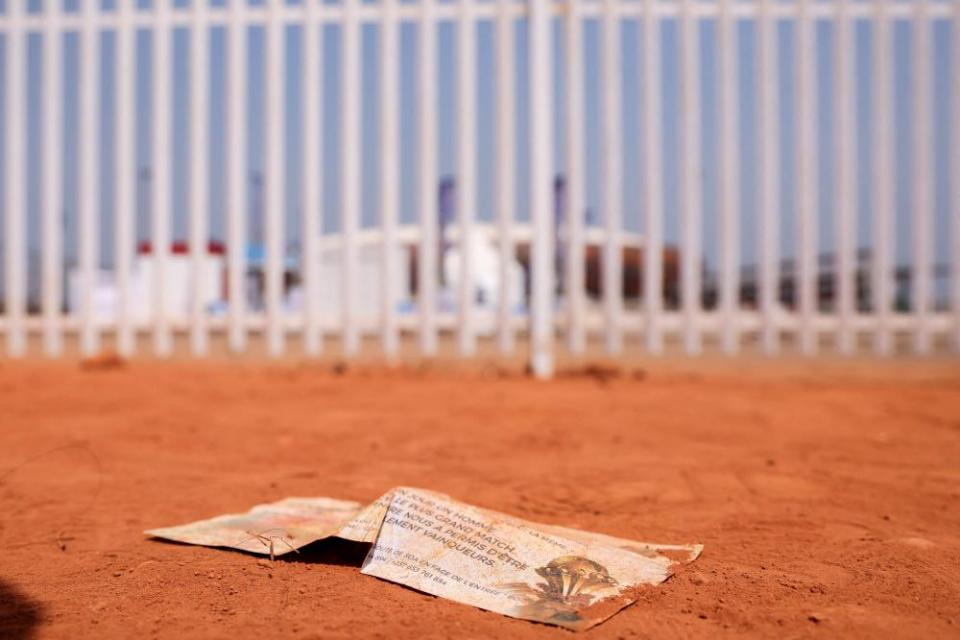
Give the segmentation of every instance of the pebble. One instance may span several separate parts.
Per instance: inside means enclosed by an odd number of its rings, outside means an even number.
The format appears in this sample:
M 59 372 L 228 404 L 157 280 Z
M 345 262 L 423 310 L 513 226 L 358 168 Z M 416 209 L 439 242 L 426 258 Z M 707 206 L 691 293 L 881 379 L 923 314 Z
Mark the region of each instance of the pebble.
M 149 566 L 153 564 L 158 564 L 157 560 L 150 559 L 140 563 L 134 569 L 134 571 L 138 571 L 143 568 Z
M 927 539 L 920 537 L 907 537 L 896 540 L 900 543 L 912 547 L 926 549 L 936 547 L 935 543 Z

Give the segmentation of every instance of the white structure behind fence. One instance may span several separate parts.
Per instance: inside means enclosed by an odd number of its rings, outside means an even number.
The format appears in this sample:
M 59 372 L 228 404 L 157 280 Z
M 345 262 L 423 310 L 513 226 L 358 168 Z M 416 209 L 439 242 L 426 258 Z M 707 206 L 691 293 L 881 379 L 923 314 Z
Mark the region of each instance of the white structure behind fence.
M 595 336 L 613 356 L 637 348 L 656 355 L 675 342 L 690 355 L 711 343 L 732 354 L 753 341 L 771 355 L 788 343 L 808 355 L 825 345 L 844 353 L 867 347 L 888 355 L 906 335 L 917 354 L 960 341 L 960 2 L 871 0 L 599 0 L 315 1 L 140 2 L 79 0 L 76 12 L 55 1 L 8 0 L 0 21 L 4 63 L 3 314 L 0 323 L 8 357 L 23 356 L 35 333 L 44 354 L 59 356 L 67 334 L 77 335 L 82 354 L 94 354 L 109 335 L 123 355 L 135 352 L 138 334 L 150 333 L 156 355 L 172 353 L 175 334 L 187 333 L 192 354 L 206 355 L 212 331 L 226 335 L 231 349 L 243 352 L 251 332 L 263 332 L 270 355 L 294 349 L 317 356 L 337 338 L 346 356 L 357 354 L 363 336 L 379 335 L 384 355 L 397 358 L 402 331 L 417 336 L 423 355 L 437 353 L 439 332 L 454 331 L 459 354 L 474 355 L 479 335 L 495 333 L 500 351 L 512 352 L 517 331 L 528 335 L 534 372 L 548 376 L 557 350 L 581 353 Z M 894 28 L 909 24 L 911 97 L 910 263 L 897 265 L 896 200 L 896 150 Z M 485 222 L 475 214 L 478 192 L 478 28 L 484 22 L 494 29 L 494 215 Z M 290 26 L 301 28 L 301 212 L 297 233 L 284 228 L 286 81 L 291 77 L 284 49 Z M 248 76 L 250 27 L 263 28 L 262 253 L 250 252 L 247 159 L 251 142 Z M 401 222 L 400 31 L 416 29 L 416 223 Z M 224 232 L 216 251 L 210 244 L 211 32 L 225 29 Z M 456 57 L 456 219 L 451 227 L 438 217 L 438 60 Z M 151 33 L 149 248 L 137 248 L 138 185 L 143 181 L 136 157 L 137 34 Z M 338 231 L 324 233 L 322 176 L 329 173 L 323 96 L 327 25 L 338 29 Z M 584 78 L 594 76 L 599 84 L 599 226 L 586 223 L 588 164 Z M 739 54 L 743 23 L 756 25 L 755 165 L 744 163 L 742 119 L 745 80 Z M 858 167 L 857 28 L 869 29 L 872 140 L 869 167 Z M 935 255 L 935 143 L 947 134 L 949 163 L 949 260 L 939 264 Z M 833 31 L 832 146 L 824 147 L 821 133 L 817 28 L 826 22 Z M 174 31 L 189 31 L 189 131 L 174 131 Z M 664 24 L 676 24 L 678 108 L 676 140 L 664 138 Z M 187 237 L 172 234 L 173 138 L 188 135 Z M 374 24 L 379 44 L 377 119 L 363 118 L 363 29 Z M 526 171 L 517 171 L 517 29 L 526 42 Z M 781 118 L 783 25 L 792 25 L 794 120 Z M 474 273 L 489 245 L 499 283 L 494 304 L 479 303 Z M 76 199 L 65 201 L 65 117 L 76 117 Z M 755 267 L 744 269 L 742 202 L 756 200 L 757 256 Z M 102 186 L 113 190 L 112 269 L 102 272 Z M 77 103 L 65 102 L 63 60 L 66 38 L 78 37 Z M 868 174 L 871 208 L 868 252 L 859 247 L 857 175 Z M 794 155 L 794 229 L 783 228 L 783 149 Z M 39 184 L 39 261 L 28 260 L 28 185 Z M 361 224 L 364 170 L 378 173 L 378 225 Z M 677 144 L 676 210 L 665 207 L 664 145 Z M 704 268 L 705 203 L 711 199 L 717 222 L 715 266 Z M 101 135 L 104 62 L 114 63 L 110 136 Z M 40 38 L 40 100 L 27 96 L 29 43 Z M 624 225 L 623 184 L 639 184 L 639 231 Z M 949 24 L 952 62 L 934 64 L 934 22 Z M 589 21 L 600 30 L 598 69 L 586 64 L 583 29 Z M 707 112 L 717 119 L 716 157 L 706 157 L 702 127 Z M 364 129 L 378 129 L 378 165 L 364 164 Z M 938 95 L 946 95 L 952 127 L 940 131 L 931 115 Z M 715 29 L 717 57 L 704 69 L 702 26 Z M 520 222 L 513 211 L 521 178 L 527 182 L 529 221 Z M 825 269 L 818 244 L 824 223 L 832 225 L 833 252 Z M 834 175 L 827 217 L 819 187 L 829 156 Z M 438 27 L 454 24 L 456 51 L 439 51 Z M 623 24 L 637 29 L 637 57 L 624 58 Z M 555 216 L 554 179 L 564 175 L 564 216 Z M 634 105 L 627 100 L 622 80 L 633 73 L 640 79 Z M 704 192 L 706 164 L 716 167 L 716 193 Z M 60 221 L 63 210 L 75 212 L 76 230 L 67 236 Z M 71 279 L 65 275 L 65 245 L 77 244 Z M 641 158 L 638 172 L 626 172 L 623 154 L 632 150 Z M 669 215 L 678 219 L 679 237 L 671 246 L 665 232 Z M 715 77 L 716 95 L 708 102 L 701 91 L 706 74 Z M 288 260 L 286 238 L 298 234 L 299 260 Z M 785 232 L 795 241 L 791 262 L 780 255 Z M 108 139 L 114 179 L 101 179 Z M 211 282 L 224 282 L 221 305 L 211 304 Z M 365 284 L 376 277 L 379 304 L 371 306 Z M 167 268 L 186 254 L 195 271 Z M 31 267 L 39 271 L 36 296 L 27 291 Z M 638 135 L 625 135 L 624 118 L 636 118 Z M 39 138 L 26 122 L 39 107 Z M 104 34 L 112 34 L 113 56 L 103 55 Z M 167 296 L 169 287 L 188 287 L 193 295 Z M 29 148 L 41 158 L 36 172 L 26 160 Z M 894 299 L 905 278 L 908 304 Z M 625 275 L 640 293 L 626 298 Z M 64 305 L 68 278 L 76 303 Z M 554 91 L 558 68 L 564 78 L 562 94 Z M 149 286 L 139 270 L 149 255 Z M 457 265 L 446 264 L 452 242 Z

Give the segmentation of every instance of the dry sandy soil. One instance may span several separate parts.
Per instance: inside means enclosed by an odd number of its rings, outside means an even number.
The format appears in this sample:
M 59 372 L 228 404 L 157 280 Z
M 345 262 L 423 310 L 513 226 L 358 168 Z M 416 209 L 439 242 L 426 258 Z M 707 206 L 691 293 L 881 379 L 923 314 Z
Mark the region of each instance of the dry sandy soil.
M 640 540 L 705 543 L 702 558 L 584 637 L 960 637 L 960 367 L 957 363 L 817 364 L 658 365 L 608 378 L 598 369 L 543 383 L 483 366 L 473 371 L 332 371 L 328 365 L 148 363 L 85 369 L 74 364 L 0 363 L 0 638 L 86 638 L 571 637 L 569 632 L 492 614 L 358 574 L 363 549 L 332 543 L 272 565 L 241 553 L 148 541 L 141 530 L 236 511 L 287 496 L 323 495 L 366 501 L 395 485 L 420 486 L 536 521 L 573 526 Z

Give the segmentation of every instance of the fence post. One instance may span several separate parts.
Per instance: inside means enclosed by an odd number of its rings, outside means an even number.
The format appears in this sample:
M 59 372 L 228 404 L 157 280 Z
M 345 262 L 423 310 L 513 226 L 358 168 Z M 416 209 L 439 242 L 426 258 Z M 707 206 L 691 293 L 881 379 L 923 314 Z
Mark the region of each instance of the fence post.
M 151 217 L 152 215 L 153 301 L 154 349 L 157 356 L 165 357 L 171 354 L 173 345 L 166 297 L 168 254 L 170 250 L 170 238 L 171 158 L 171 78 L 171 47 L 172 31 L 170 27 L 170 3 L 154 3 L 155 27 L 152 32 L 153 42 L 153 66 L 152 73 L 154 110 L 153 119 L 153 168 Z
M 457 110 L 458 114 L 457 157 L 457 199 L 456 208 L 459 226 L 459 316 L 458 339 L 459 356 L 466 357 L 474 355 L 476 348 L 476 338 L 474 324 L 475 293 L 473 279 L 474 256 L 471 241 L 474 226 L 476 201 L 476 101 L 477 97 L 476 78 L 476 35 L 475 0 L 460 0 L 458 7 L 459 18 L 457 26 Z
M 8 357 L 18 357 L 24 355 L 26 348 L 25 318 L 24 219 L 24 168 L 26 159 L 24 142 L 26 89 L 24 70 L 26 55 L 26 36 L 21 21 L 17 1 L 7 5 L 6 52 L 6 85 L 5 89 L 6 109 L 6 154 L 5 159 L 6 189 L 4 232 L 5 236 L 6 284 L 4 292 L 7 326 L 6 344 Z
M 282 0 L 271 0 L 266 24 L 265 103 L 265 144 L 264 189 L 265 289 L 267 351 L 269 356 L 276 357 L 283 353 L 285 340 L 285 314 L 283 306 L 283 286 L 285 265 L 283 168 L 284 164 L 284 124 L 283 101 L 285 56 L 283 43 L 285 27 L 281 15 L 283 8 Z
M 436 304 L 437 300 L 437 218 L 435 206 L 436 198 L 437 160 L 436 120 L 437 112 L 436 11 L 435 0 L 420 0 L 420 13 L 418 25 L 417 60 L 418 76 L 418 151 L 419 155 L 418 172 L 418 198 L 420 237 L 418 252 L 417 298 L 420 315 L 420 350 L 423 355 L 429 357 L 436 355 L 438 345 L 437 340 Z
M 116 235 L 114 239 L 115 255 L 114 261 L 119 295 L 117 315 L 116 343 L 118 352 L 125 357 L 132 355 L 135 348 L 135 335 L 132 313 L 131 274 L 134 243 L 134 221 L 137 214 L 135 191 L 138 177 L 136 168 L 135 77 L 137 65 L 135 43 L 136 30 L 133 19 L 133 3 L 123 3 L 121 9 L 121 23 L 116 35 L 115 67 L 117 90 L 115 101 L 116 109 L 117 133 L 115 141 L 116 168 L 114 220 Z
M 777 311 L 779 303 L 779 271 L 780 147 L 778 119 L 777 54 L 778 48 L 777 23 L 772 0 L 761 0 L 758 15 L 758 86 L 760 134 L 757 162 L 760 247 L 759 299 L 762 319 L 761 338 L 763 353 L 770 355 L 779 352 L 779 329 L 777 325 Z
M 684 0 L 680 6 L 681 15 L 680 34 L 680 111 L 681 115 L 679 148 L 681 184 L 680 198 L 681 252 L 680 256 L 684 351 L 688 355 L 699 355 L 701 348 L 700 318 L 701 314 L 702 280 L 701 276 L 702 262 L 702 176 L 699 41 L 699 25 L 691 0 Z
M 953 142 L 952 161 L 953 176 L 952 205 L 950 209 L 952 216 L 953 248 L 952 253 L 952 306 L 954 319 L 953 326 L 953 347 L 955 352 L 960 353 L 960 3 L 954 2 L 953 7 L 952 32 L 953 60 L 952 103 Z
M 208 25 L 206 21 L 207 2 L 194 2 L 193 14 L 194 22 L 191 35 L 190 96 L 190 164 L 191 168 L 190 185 L 190 244 L 191 268 L 193 273 L 190 336 L 192 353 L 196 356 L 207 355 L 208 345 L 204 277 L 207 249 L 208 182 L 209 178 L 207 147 L 209 124 L 208 80 L 209 64 Z
M 835 104 L 836 112 L 836 230 L 834 274 L 840 320 L 837 341 L 840 354 L 850 355 L 855 347 L 856 335 L 852 327 L 856 306 L 856 285 L 857 275 L 855 213 L 857 209 L 856 129 L 855 102 L 855 37 L 853 19 L 850 13 L 849 0 L 838 0 L 837 31 L 837 56 L 835 76 L 836 88 Z
M 567 0 L 568 6 L 566 20 L 566 177 L 565 240 L 566 266 L 564 291 L 567 320 L 567 347 L 572 354 L 581 355 L 586 349 L 585 313 L 586 295 L 584 286 L 585 256 L 584 201 L 584 152 L 585 144 L 584 107 L 583 24 L 581 0 Z
M 61 305 L 62 293 L 61 276 L 62 252 L 61 213 L 63 204 L 62 193 L 62 124 L 63 120 L 62 91 L 62 48 L 63 36 L 59 19 L 60 7 L 48 2 L 46 20 L 49 27 L 44 36 L 43 83 L 43 167 L 42 190 L 43 205 L 42 220 L 42 278 L 44 329 L 44 351 L 50 358 L 62 355 L 63 343 Z
M 389 361 L 395 360 L 399 353 L 399 336 L 396 310 L 398 294 L 394 285 L 396 271 L 401 265 L 397 262 L 399 211 L 399 127 L 398 122 L 399 80 L 397 0 L 385 0 L 383 4 L 384 17 L 381 23 L 380 58 L 381 89 L 380 96 L 381 173 L 380 210 L 382 235 L 381 330 L 381 342 L 385 358 Z
M 341 116 L 343 135 L 341 146 L 342 182 L 341 253 L 342 347 L 345 358 L 355 356 L 360 346 L 359 318 L 356 308 L 356 296 L 358 247 L 357 242 L 360 225 L 361 185 L 360 127 L 361 71 L 359 0 L 345 0 L 343 5 L 342 42 Z
M 797 248 L 794 273 L 800 319 L 799 336 L 800 352 L 805 355 L 813 355 L 818 349 L 818 335 L 815 324 L 818 307 L 818 270 L 817 266 L 818 212 L 818 187 L 817 172 L 818 168 L 817 115 L 817 98 L 815 41 L 816 37 L 815 19 L 811 14 L 811 0 L 800 0 L 796 44 L 797 125 L 796 162 L 797 185 L 796 196 L 796 210 Z
M 319 211 L 320 207 L 322 133 L 320 92 L 322 61 L 320 52 L 322 24 L 317 21 L 317 1 L 305 0 L 303 4 L 303 40 L 302 81 L 304 106 L 303 113 L 303 201 L 302 210 L 301 269 L 303 292 L 303 347 L 307 356 L 318 356 L 322 351 L 322 333 L 319 320 L 320 270 L 320 254 L 318 248 L 320 229 Z
M 515 218 L 515 133 L 516 103 L 514 98 L 515 62 L 514 56 L 515 22 L 512 11 L 513 0 L 498 0 L 497 8 L 498 12 L 496 27 L 496 73 L 497 79 L 495 117 L 497 132 L 496 142 L 497 172 L 496 180 L 497 198 L 497 235 L 500 260 L 499 271 L 500 290 L 498 304 L 498 346 L 501 354 L 510 356 L 514 347 L 514 332 L 512 324 L 512 301 L 517 292 L 513 288 L 511 267 L 515 259 L 515 248 L 512 234 Z
M 643 29 L 644 51 L 643 55 L 644 101 L 643 129 L 644 147 L 643 205 L 645 210 L 644 227 L 646 245 L 644 255 L 644 293 L 646 348 L 648 354 L 657 355 L 663 351 L 663 337 L 659 324 L 663 308 L 662 298 L 663 286 L 663 238 L 662 133 L 663 127 L 661 97 L 661 58 L 660 19 L 656 12 L 656 0 L 645 0 L 643 18 Z
M 554 239 L 551 199 L 552 147 L 550 137 L 552 129 L 551 54 L 550 29 L 551 23 L 550 0 L 530 0 L 529 30 L 530 98 L 530 128 L 531 202 L 533 229 L 531 260 L 531 370 L 537 378 L 551 377 L 554 369 L 553 339 L 554 277 L 553 269 Z
M 226 173 L 225 206 L 227 217 L 228 251 L 228 345 L 231 352 L 240 353 L 246 348 L 246 299 L 245 282 L 247 202 L 246 162 L 247 146 L 246 115 L 247 88 L 245 69 L 247 53 L 247 26 L 245 20 L 246 0 L 233 0 L 229 11 L 227 65 L 227 86 L 228 98 L 226 106 Z
M 739 82 L 736 25 L 736 20 L 733 14 L 733 0 L 722 0 L 720 7 L 719 39 L 718 72 L 719 141 L 718 145 L 719 183 L 718 199 L 721 248 L 719 293 L 722 322 L 721 329 L 721 347 L 725 354 L 731 355 L 739 351 L 740 331 L 737 318 L 740 304 L 740 173 Z
M 605 324 L 604 331 L 606 352 L 613 357 L 619 355 L 622 350 L 623 301 L 622 270 L 622 211 L 623 207 L 622 174 L 622 149 L 621 88 L 622 84 L 620 34 L 620 22 L 616 0 L 604 0 L 602 7 L 602 42 L 600 56 L 602 128 L 601 157 L 600 163 L 602 175 L 601 198 L 604 229 L 604 241 L 602 253 L 602 284 Z
M 932 291 L 930 274 L 932 269 L 932 250 L 930 238 L 932 232 L 933 174 L 931 169 L 932 151 L 932 133 L 931 122 L 933 115 L 931 104 L 932 82 L 932 26 L 929 14 L 928 0 L 916 0 L 913 9 L 912 32 L 913 48 L 911 66 L 913 105 L 913 204 L 913 234 L 912 276 L 910 284 L 912 308 L 914 317 L 914 351 L 918 354 L 927 355 L 931 347 L 930 317 Z
M 892 102 L 892 68 L 893 60 L 892 37 L 892 22 L 888 12 L 890 5 L 888 0 L 878 0 L 874 20 L 873 101 L 876 106 L 873 129 L 876 149 L 873 155 L 873 182 L 875 209 L 873 224 L 874 257 L 873 262 L 872 312 L 876 315 L 877 323 L 874 335 L 874 350 L 879 355 L 888 355 L 892 352 L 894 343 L 890 325 L 892 310 L 894 278 L 892 265 L 894 188 L 893 173 L 893 150 L 894 146 Z
M 98 4 L 95 0 L 87 0 L 84 10 L 80 42 L 79 97 L 79 130 L 78 203 L 78 234 L 80 278 L 79 304 L 81 333 L 80 338 L 81 355 L 90 356 L 99 349 L 99 336 L 94 295 L 99 274 L 100 197 L 99 180 L 100 145 L 99 130 L 100 33 L 96 23 Z

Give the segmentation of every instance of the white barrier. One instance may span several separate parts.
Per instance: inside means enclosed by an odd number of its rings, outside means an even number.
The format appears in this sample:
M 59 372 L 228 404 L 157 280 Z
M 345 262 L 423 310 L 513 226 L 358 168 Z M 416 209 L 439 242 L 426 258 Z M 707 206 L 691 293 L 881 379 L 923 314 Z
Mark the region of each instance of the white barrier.
M 136 332 L 151 331 L 157 355 L 170 355 L 175 331 L 188 330 L 191 353 L 206 355 L 211 331 L 226 331 L 231 350 L 243 352 L 249 330 L 265 328 L 268 354 L 282 354 L 293 331 L 306 355 L 319 355 L 328 334 L 339 334 L 345 355 L 353 356 L 371 327 L 363 286 L 379 276 L 376 327 L 385 356 L 397 358 L 401 331 L 416 331 L 424 356 L 436 354 L 438 332 L 453 329 L 461 356 L 474 355 L 479 328 L 495 323 L 500 353 L 512 353 L 517 329 L 528 328 L 535 373 L 549 377 L 560 332 L 570 353 L 583 353 L 589 335 L 601 334 L 607 353 L 621 355 L 633 335 L 651 355 L 663 351 L 666 337 L 679 337 L 684 353 L 699 354 L 708 339 L 733 355 L 753 332 L 766 353 L 777 353 L 787 338 L 804 354 L 815 354 L 826 335 L 840 354 L 852 354 L 868 332 L 878 355 L 893 352 L 896 334 L 910 333 L 915 353 L 926 354 L 946 336 L 960 349 L 960 117 L 960 2 L 817 0 L 478 1 L 382 0 L 378 3 L 267 0 L 257 7 L 240 0 L 215 5 L 197 0 L 184 7 L 157 0 L 146 10 L 127 0 L 104 12 L 98 0 L 80 0 L 80 12 L 64 12 L 60 2 L 47 0 L 39 12 L 27 10 L 24 0 L 9 0 L 0 21 L 5 67 L 4 243 L 3 331 L 8 357 L 25 355 L 30 333 L 41 333 L 43 353 L 61 355 L 66 332 L 76 333 L 84 355 L 100 350 L 102 333 L 112 332 L 120 353 L 133 353 Z M 208 277 L 189 277 L 190 296 L 164 293 L 182 279 L 171 272 L 173 161 L 173 30 L 189 29 L 189 191 L 186 238 L 195 273 L 208 268 L 211 31 L 223 27 L 226 40 L 225 206 L 226 284 L 222 305 L 210 305 Z M 910 22 L 910 90 L 913 96 L 910 309 L 896 309 L 894 132 L 894 27 Z M 302 222 L 299 265 L 289 266 L 284 215 L 286 28 L 302 28 Z M 459 205 L 455 226 L 442 234 L 437 219 L 438 55 L 438 27 L 446 21 L 456 25 L 456 170 Z M 133 238 L 137 212 L 136 119 L 137 30 L 152 33 L 151 207 L 151 285 L 144 285 Z M 264 27 L 263 261 L 254 265 L 247 254 L 249 221 L 245 159 L 249 149 L 247 65 L 249 28 Z M 934 82 L 948 71 L 951 106 L 948 305 L 935 305 L 934 154 Z M 322 232 L 324 107 L 319 91 L 326 25 L 337 25 L 340 34 L 339 233 Z M 477 220 L 478 25 L 492 21 L 495 40 L 494 225 Z M 870 263 L 858 258 L 856 28 L 868 24 L 873 100 L 871 177 Z M 416 27 L 417 224 L 400 223 L 400 30 Z M 677 23 L 679 88 L 677 244 L 670 248 L 665 238 L 662 33 L 667 20 Z M 100 71 L 105 60 L 101 36 L 114 33 L 114 274 L 102 274 L 99 212 L 103 205 Z M 778 58 L 782 23 L 794 24 L 796 229 L 785 231 L 780 216 L 783 138 Z M 745 21 L 757 26 L 757 164 L 743 168 L 739 115 L 743 99 L 738 27 Z M 513 210 L 517 188 L 516 27 L 524 30 L 528 52 L 529 224 L 518 223 Z M 600 226 L 589 227 L 578 213 L 587 208 L 584 72 L 600 78 Z M 834 148 L 820 149 L 816 25 L 827 21 L 835 29 Z M 828 154 L 834 154 L 833 230 L 836 246 L 829 293 L 824 294 L 818 247 L 821 204 L 817 177 Z M 741 256 L 742 171 L 755 175 L 760 245 L 751 298 Z M 379 136 L 379 226 L 369 230 L 361 225 L 364 130 L 375 125 Z M 380 44 L 378 117 L 370 123 L 361 118 L 363 28 L 375 24 Z M 497 309 L 480 309 L 475 301 L 475 234 L 495 248 L 502 293 Z M 708 283 L 703 267 L 704 165 L 717 166 L 718 255 L 714 278 Z M 40 236 L 37 317 L 28 312 L 28 184 L 39 183 Z M 64 109 L 78 110 L 77 202 L 64 202 Z M 67 33 L 79 37 L 78 104 L 64 104 L 62 56 Z M 28 39 L 42 39 L 41 104 L 26 99 Z M 452 300 L 441 279 L 442 242 L 458 242 L 462 273 Z M 624 183 L 639 183 L 642 234 L 626 230 L 621 196 Z M 952 63 L 943 69 L 933 63 L 933 22 L 951 21 Z M 564 151 L 565 220 L 555 220 L 552 192 L 557 148 Z M 585 68 L 583 27 L 590 20 L 600 25 L 599 69 Z M 701 128 L 705 112 L 718 114 L 717 158 L 704 157 Z M 702 68 L 702 23 L 716 24 L 716 67 Z M 621 28 L 627 21 L 637 24 L 639 61 L 625 64 Z M 516 309 L 514 258 L 519 252 L 527 270 L 526 308 Z M 78 244 L 68 306 L 64 309 L 65 244 Z M 625 104 L 623 78 L 632 72 L 640 76 L 638 104 Z M 373 244 L 382 260 L 379 271 L 360 266 L 360 248 Z M 780 255 L 781 233 L 796 234 L 796 251 L 789 268 Z M 643 172 L 624 174 L 625 149 L 636 148 Z M 74 237 L 64 235 L 59 216 L 72 207 L 78 222 Z M 704 103 L 702 79 L 715 73 L 717 104 Z M 623 135 L 623 114 L 636 114 L 640 140 Z M 31 108 L 40 108 L 41 136 L 35 141 L 26 122 Z M 24 159 L 30 146 L 39 147 L 42 164 L 34 177 Z M 643 295 L 626 300 L 624 275 L 634 273 Z M 565 76 L 565 95 L 556 104 L 553 83 L 557 64 Z M 399 281 L 398 270 L 418 280 L 411 303 Z M 289 278 L 298 279 L 299 304 L 288 305 Z M 167 308 L 173 299 L 191 300 L 187 315 Z M 247 295 L 254 269 L 263 305 Z M 781 290 L 788 272 L 793 296 L 785 307 Z M 113 318 L 105 320 L 96 300 L 109 299 Z M 869 283 L 869 304 L 859 302 L 860 281 Z M 562 138 L 554 139 L 554 118 L 562 117 Z M 594 270 L 605 287 L 587 284 Z M 144 316 L 142 295 L 154 303 Z

